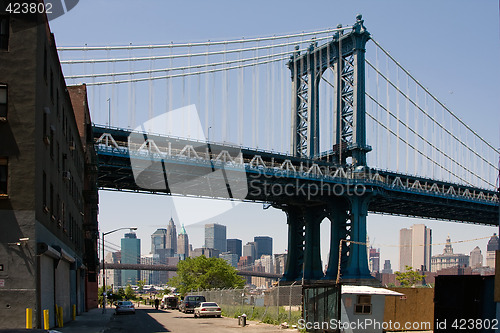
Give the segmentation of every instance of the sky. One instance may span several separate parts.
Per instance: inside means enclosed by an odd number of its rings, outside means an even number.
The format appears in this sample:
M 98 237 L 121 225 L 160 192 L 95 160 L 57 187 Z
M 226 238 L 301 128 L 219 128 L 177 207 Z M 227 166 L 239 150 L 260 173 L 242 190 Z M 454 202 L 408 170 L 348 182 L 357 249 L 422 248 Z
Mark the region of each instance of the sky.
M 49 22 L 58 46 L 157 44 L 222 40 L 267 36 L 318 30 L 335 27 L 339 23 L 350 25 L 354 23 L 356 14 L 361 13 L 372 36 L 424 85 L 456 114 L 496 147 L 500 146 L 500 50 L 499 1 L 466 1 L 462 0 L 442 1 L 313 1 L 223 1 L 105 0 L 83 0 L 67 14 Z M 157 228 L 166 226 L 172 215 L 179 229 L 184 223 L 194 249 L 204 244 L 204 224 L 216 222 L 227 226 L 227 238 L 241 238 L 244 244 L 253 240 L 253 236 L 266 235 L 274 238 L 274 253 L 283 253 L 287 246 L 287 227 L 285 214 L 272 208 L 264 210 L 262 204 L 243 203 L 227 210 L 227 201 L 175 197 L 160 195 L 100 191 L 99 214 L 100 230 L 105 232 L 120 227 L 138 227 L 137 234 L 141 241 L 142 255 L 150 252 L 150 236 Z M 449 222 L 415 219 L 370 214 L 368 218 L 368 234 L 375 247 L 381 249 L 381 264 L 390 259 L 394 270 L 399 268 L 399 230 L 415 223 L 424 223 L 433 230 L 433 243 L 443 244 L 449 234 L 453 242 L 491 236 L 499 228 Z M 455 252 L 468 254 L 477 244 L 485 256 L 487 239 L 454 244 Z M 322 222 L 322 259 L 327 262 L 329 238 L 328 226 Z M 105 236 L 109 244 L 119 244 L 123 233 L 119 232 Z M 205 219 L 209 210 L 219 210 L 225 213 Z M 444 245 L 435 245 L 432 250 L 433 254 L 442 253 Z

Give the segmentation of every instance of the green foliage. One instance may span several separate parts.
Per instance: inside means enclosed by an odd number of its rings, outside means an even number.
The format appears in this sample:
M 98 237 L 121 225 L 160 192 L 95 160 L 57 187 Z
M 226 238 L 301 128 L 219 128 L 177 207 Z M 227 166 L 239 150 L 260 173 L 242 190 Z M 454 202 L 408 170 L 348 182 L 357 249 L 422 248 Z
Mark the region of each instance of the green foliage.
M 145 284 L 146 284 L 146 280 L 138 280 L 137 282 L 138 290 L 141 291 L 142 291 Z
M 134 300 L 135 298 L 135 293 L 130 284 L 127 284 L 127 285 L 124 292 L 125 292 L 125 299 L 130 300 Z
M 396 272 L 396 280 L 400 282 L 402 287 L 411 287 L 422 281 L 425 276 L 426 275 L 420 275 L 418 271 L 414 270 L 411 266 L 406 266 L 405 268 L 405 272 Z
M 244 285 L 244 279 L 236 274 L 236 270 L 223 259 L 219 258 L 207 258 L 203 255 L 195 258 L 187 258 L 179 262 L 177 266 L 177 275 L 168 281 L 170 285 L 177 288 L 177 290 L 182 296 L 193 290 L 198 290 L 218 288 L 242 288 Z

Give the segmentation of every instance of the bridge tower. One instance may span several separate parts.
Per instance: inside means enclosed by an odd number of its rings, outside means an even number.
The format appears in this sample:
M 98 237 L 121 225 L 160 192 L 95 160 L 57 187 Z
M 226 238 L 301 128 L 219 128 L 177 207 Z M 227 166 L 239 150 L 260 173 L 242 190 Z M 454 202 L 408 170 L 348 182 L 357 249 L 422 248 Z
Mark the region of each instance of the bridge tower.
M 352 30 L 345 34 L 343 30 L 336 33 L 328 43 L 319 46 L 313 41 L 307 51 L 302 54 L 298 51 L 292 56 L 288 64 L 292 79 L 292 152 L 297 157 L 312 159 L 320 159 L 319 142 L 320 135 L 319 116 L 319 83 L 324 72 L 331 67 L 335 78 L 334 85 L 336 100 L 333 115 L 335 133 L 331 156 L 334 165 L 341 167 L 349 166 L 355 170 L 363 170 L 366 165 L 366 153 L 372 149 L 366 144 L 365 95 L 365 44 L 371 38 L 363 23 L 362 16 L 358 15 Z M 288 240 L 288 257 L 283 280 L 290 281 L 304 279 L 309 280 L 326 279 L 335 281 L 340 264 L 342 280 L 373 280 L 369 273 L 366 246 L 366 220 L 369 202 L 374 193 L 363 192 L 360 196 L 347 189 L 340 195 L 323 197 L 320 202 L 295 202 L 279 206 L 286 214 L 289 227 Z M 323 274 L 320 253 L 320 223 L 326 217 L 331 223 L 330 255 L 327 273 Z M 339 257 L 339 246 L 342 241 L 343 246 Z

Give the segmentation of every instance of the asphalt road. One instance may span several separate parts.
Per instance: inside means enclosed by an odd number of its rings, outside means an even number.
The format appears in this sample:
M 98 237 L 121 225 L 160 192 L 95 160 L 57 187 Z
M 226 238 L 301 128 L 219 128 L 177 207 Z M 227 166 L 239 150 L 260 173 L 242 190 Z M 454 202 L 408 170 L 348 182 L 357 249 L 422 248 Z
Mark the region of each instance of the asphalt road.
M 114 315 L 111 319 L 104 333 L 132 333 L 183 332 L 190 333 L 201 332 L 205 333 L 234 332 L 242 331 L 255 333 L 260 332 L 298 332 L 295 330 L 286 330 L 280 329 L 276 326 L 252 322 L 248 322 L 247 327 L 242 327 L 238 326 L 238 320 L 233 318 L 194 318 L 193 314 L 184 314 L 176 310 L 156 310 L 153 308 L 145 306 L 136 309 L 136 315 Z

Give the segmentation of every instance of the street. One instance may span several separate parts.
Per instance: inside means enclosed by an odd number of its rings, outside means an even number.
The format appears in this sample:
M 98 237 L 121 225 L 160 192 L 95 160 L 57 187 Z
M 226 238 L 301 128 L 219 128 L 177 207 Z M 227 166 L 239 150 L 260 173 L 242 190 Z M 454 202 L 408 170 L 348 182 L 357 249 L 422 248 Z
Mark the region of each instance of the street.
M 233 318 L 194 318 L 193 314 L 185 314 L 175 310 L 156 310 L 153 308 L 145 306 L 136 309 L 136 315 L 114 315 L 107 326 L 105 333 L 116 333 L 120 332 L 135 333 L 172 332 L 198 332 L 202 331 L 208 333 L 231 332 L 242 330 L 246 332 L 283 332 L 285 331 L 296 332 L 296 330 L 286 330 L 280 329 L 276 326 L 254 322 L 248 322 L 245 328 L 238 326 L 238 320 Z

